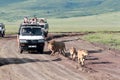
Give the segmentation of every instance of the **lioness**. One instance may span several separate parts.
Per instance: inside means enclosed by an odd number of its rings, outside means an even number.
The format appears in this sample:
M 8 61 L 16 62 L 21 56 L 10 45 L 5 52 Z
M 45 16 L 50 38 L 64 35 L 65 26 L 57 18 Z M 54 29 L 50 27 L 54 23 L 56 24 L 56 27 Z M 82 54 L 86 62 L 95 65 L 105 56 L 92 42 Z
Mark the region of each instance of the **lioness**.
M 89 54 L 88 53 L 86 50 L 78 50 L 78 55 L 77 53 L 78 60 L 78 64 L 81 64 L 81 66 L 84 66 L 85 57 Z
M 75 60 L 76 56 L 77 58 L 77 53 L 76 48 L 73 47 L 72 46 L 69 50 L 72 60 Z
M 49 55 L 54 55 L 55 53 L 56 52 L 61 53 L 65 55 L 65 46 L 64 42 L 60 42 L 53 40 L 52 40 L 48 42 L 48 49 L 53 52 Z

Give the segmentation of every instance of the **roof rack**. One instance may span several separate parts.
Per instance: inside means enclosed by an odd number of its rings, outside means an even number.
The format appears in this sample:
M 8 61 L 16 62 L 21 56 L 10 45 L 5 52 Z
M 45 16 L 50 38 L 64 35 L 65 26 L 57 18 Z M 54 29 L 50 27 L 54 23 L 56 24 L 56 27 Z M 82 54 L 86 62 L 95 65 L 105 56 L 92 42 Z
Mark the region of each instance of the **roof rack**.
M 23 23 L 21 24 L 27 24 L 25 25 L 32 24 L 36 24 L 47 23 L 47 20 L 44 18 L 35 18 L 37 17 L 30 19 L 29 19 L 26 17 L 25 16 Z

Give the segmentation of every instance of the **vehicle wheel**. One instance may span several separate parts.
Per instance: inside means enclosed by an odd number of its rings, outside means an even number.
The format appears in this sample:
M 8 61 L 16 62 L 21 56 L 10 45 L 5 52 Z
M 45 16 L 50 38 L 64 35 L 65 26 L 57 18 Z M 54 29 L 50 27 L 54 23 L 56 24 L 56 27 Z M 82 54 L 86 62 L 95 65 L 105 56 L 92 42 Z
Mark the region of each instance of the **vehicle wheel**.
M 4 34 L 0 35 L 3 37 L 4 37 Z
M 45 47 L 41 47 L 37 49 L 38 53 L 39 53 L 43 54 L 44 48 Z
M 2 37 L 6 36 L 5 35 L 5 32 L 3 32 Z
M 0 34 L 0 37 L 2 37 L 2 34 Z
M 24 50 L 20 50 L 21 55 L 23 51 Z
M 20 46 L 19 51 L 22 55 L 23 52 L 23 48 L 22 50 Z
M 49 32 L 44 32 L 44 36 L 47 37 L 48 33 Z

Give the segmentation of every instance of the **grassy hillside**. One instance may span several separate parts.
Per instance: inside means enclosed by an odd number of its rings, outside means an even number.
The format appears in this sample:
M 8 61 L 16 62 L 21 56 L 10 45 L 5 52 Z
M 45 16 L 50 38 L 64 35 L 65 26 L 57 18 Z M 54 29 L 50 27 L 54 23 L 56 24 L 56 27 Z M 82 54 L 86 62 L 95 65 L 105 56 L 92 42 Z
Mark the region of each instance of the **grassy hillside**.
M 53 32 L 80 32 L 93 31 L 97 32 L 98 31 L 120 31 L 120 21 L 119 23 L 120 19 L 120 12 L 116 12 L 114 13 L 109 13 L 97 15 L 87 16 L 79 17 L 63 18 L 65 19 L 60 18 L 62 19 L 58 18 L 60 19 L 56 18 L 48 18 L 48 22 L 50 27 L 50 30 L 48 31 Z M 6 22 L 7 33 L 13 33 L 17 32 L 17 30 L 19 26 L 19 24 L 23 21 L 21 20 L 19 21 L 14 23 L 12 22 Z
M 55 29 L 59 31 L 60 30 L 64 32 L 65 31 L 69 31 L 67 32 L 72 31 L 77 31 L 75 32 L 85 31 L 120 31 L 120 22 L 119 24 L 120 18 L 120 12 L 115 13 L 117 12 L 113 13 L 109 13 L 97 15 L 82 17 L 75 17 L 63 19 L 50 19 L 49 22 L 51 24 L 51 28 L 54 28 L 50 30 L 54 31 Z
M 30 16 L 37 15 L 38 17 L 55 18 L 65 18 L 74 17 L 85 16 L 96 15 L 105 13 L 109 12 L 113 12 L 120 11 L 120 10 L 119 6 L 120 7 L 119 3 L 120 5 L 120 0 L 11 0 L 13 1 L 7 0 L 4 0 L 0 1 L 0 11 L 1 9 L 0 14 L 0 19 L 2 19 L 6 21 L 12 22 L 23 18 L 25 16 Z

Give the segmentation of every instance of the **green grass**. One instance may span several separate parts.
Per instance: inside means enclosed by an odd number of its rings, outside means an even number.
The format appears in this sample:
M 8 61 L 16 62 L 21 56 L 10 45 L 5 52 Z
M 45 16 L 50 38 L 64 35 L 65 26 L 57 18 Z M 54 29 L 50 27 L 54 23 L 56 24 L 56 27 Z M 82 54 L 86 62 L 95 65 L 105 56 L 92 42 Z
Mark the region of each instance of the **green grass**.
M 48 21 L 50 25 L 50 31 L 53 32 L 79 32 L 84 31 L 82 32 L 87 31 L 96 31 L 94 32 L 101 31 L 120 31 L 120 21 L 119 23 L 120 19 L 120 12 L 115 12 L 117 13 L 109 13 L 98 15 L 89 16 L 83 17 L 74 17 L 70 18 L 58 19 L 48 19 Z
M 18 33 L 18 31 L 20 24 L 22 21 L 20 19 L 19 21 L 13 22 L 9 22 L 3 21 L 3 22 L 5 25 L 6 30 L 6 34 L 14 34 Z
M 17 25 L 6 25 L 6 34 L 14 34 L 18 32 L 19 26 Z
M 94 42 L 101 43 L 109 45 L 113 48 L 115 48 L 120 49 L 120 35 L 119 37 L 120 33 L 94 33 L 96 34 L 92 34 L 86 35 L 82 38 L 91 42 Z

